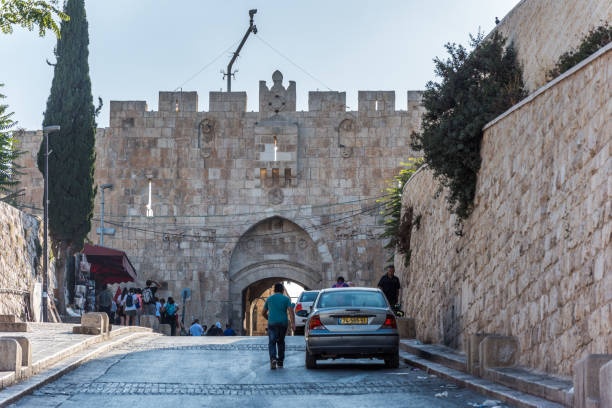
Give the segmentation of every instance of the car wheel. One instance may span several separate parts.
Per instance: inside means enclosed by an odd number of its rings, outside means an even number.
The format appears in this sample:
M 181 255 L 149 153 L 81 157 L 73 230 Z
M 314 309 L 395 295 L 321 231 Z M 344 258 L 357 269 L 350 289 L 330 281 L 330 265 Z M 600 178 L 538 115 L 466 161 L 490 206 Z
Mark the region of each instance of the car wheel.
M 399 352 L 389 355 L 384 359 L 386 368 L 390 368 L 395 369 L 399 368 Z
M 316 358 L 317 357 L 313 355 L 307 350 L 306 349 L 305 358 L 305 365 L 307 369 L 313 369 L 317 368 Z

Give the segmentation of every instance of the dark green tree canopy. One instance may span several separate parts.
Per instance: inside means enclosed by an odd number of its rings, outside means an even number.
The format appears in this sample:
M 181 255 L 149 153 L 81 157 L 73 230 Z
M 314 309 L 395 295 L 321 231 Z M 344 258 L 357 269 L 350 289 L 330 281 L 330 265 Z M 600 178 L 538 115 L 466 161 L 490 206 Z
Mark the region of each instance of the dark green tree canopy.
M 472 210 L 478 172 L 481 164 L 480 150 L 484 125 L 526 96 L 522 79 L 522 74 L 513 45 L 506 46 L 506 41 L 500 33 L 494 32 L 485 40 L 481 34 L 471 38 L 471 52 L 461 45 L 445 44 L 450 57 L 445 60 L 435 58 L 435 73 L 442 81 L 427 83 L 423 98 L 423 105 L 427 110 L 423 118 L 422 132 L 413 134 L 411 147 L 423 153 L 425 161 L 433 171 L 435 176 L 449 191 L 447 198 L 450 210 L 457 215 L 459 224 L 468 217 Z
M 18 182 L 16 177 L 19 173 L 19 168 L 15 161 L 21 153 L 17 147 L 17 142 L 13 137 L 12 132 L 17 123 L 12 120 L 13 112 L 7 112 L 8 106 L 4 104 L 0 103 L 0 198 L 11 192 L 11 188 L 15 186 Z M 0 101 L 6 97 L 2 94 L 0 94 Z M 4 84 L 0 84 L 1 88 Z
M 95 111 L 92 98 L 88 62 L 88 27 L 83 0 L 67 0 L 64 12 L 72 17 L 69 21 L 63 22 L 61 26 L 61 36 L 58 40 L 55 54 L 57 59 L 54 69 L 54 75 L 42 126 L 61 125 L 61 132 L 49 135 L 49 148 L 52 152 L 49 157 L 49 215 L 50 235 L 56 241 L 60 241 L 74 250 L 80 249 L 91 227 L 95 190 L 93 183 L 95 156 Z M 38 167 L 44 174 L 44 139 L 38 154 Z

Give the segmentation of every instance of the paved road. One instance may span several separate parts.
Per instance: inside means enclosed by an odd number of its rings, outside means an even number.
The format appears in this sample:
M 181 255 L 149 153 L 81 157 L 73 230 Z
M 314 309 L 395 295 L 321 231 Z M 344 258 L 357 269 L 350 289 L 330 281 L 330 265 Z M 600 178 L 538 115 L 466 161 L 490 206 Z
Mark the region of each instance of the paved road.
M 17 402 L 15 407 L 60 408 L 126 408 L 177 406 L 181 408 L 202 407 L 292 407 L 340 408 L 347 407 L 468 407 L 481 405 L 487 398 L 407 366 L 394 370 L 385 369 L 378 361 L 356 360 L 324 362 L 318 370 L 306 370 L 304 366 L 304 340 L 300 337 L 288 338 L 288 350 L 284 369 L 271 371 L 268 364 L 266 338 L 249 337 L 168 337 L 148 336 L 126 344 L 81 367 Z

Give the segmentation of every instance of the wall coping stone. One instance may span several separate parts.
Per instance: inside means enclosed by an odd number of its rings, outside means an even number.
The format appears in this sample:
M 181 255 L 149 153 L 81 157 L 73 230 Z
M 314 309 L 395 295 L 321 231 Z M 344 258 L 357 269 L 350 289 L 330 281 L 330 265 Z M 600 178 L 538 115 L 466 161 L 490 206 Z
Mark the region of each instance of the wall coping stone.
M 601 57 L 612 50 L 612 42 L 599 49 L 599 50 L 564 73 L 560 75 L 535 91 L 521 101 L 514 105 L 491 121 L 486 124 L 483 128 L 483 131 L 491 127 L 515 111 L 519 109 L 550 89 L 560 82 L 587 66 L 593 61 Z

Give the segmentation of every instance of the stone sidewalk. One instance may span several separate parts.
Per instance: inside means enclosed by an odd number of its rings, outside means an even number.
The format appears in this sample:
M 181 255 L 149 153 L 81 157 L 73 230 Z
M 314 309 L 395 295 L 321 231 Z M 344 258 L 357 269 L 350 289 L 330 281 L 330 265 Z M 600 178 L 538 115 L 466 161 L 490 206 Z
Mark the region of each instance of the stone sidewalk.
M 0 390 L 17 382 L 37 374 L 63 360 L 96 344 L 128 334 L 137 332 L 152 333 L 151 329 L 140 327 L 113 326 L 109 336 L 73 334 L 72 329 L 76 324 L 52 323 L 28 323 L 29 332 L 0 332 L 0 337 L 25 337 L 29 340 L 32 353 L 32 365 L 28 368 L 22 367 L 21 378 L 17 377 L 15 372 L 0 371 Z

